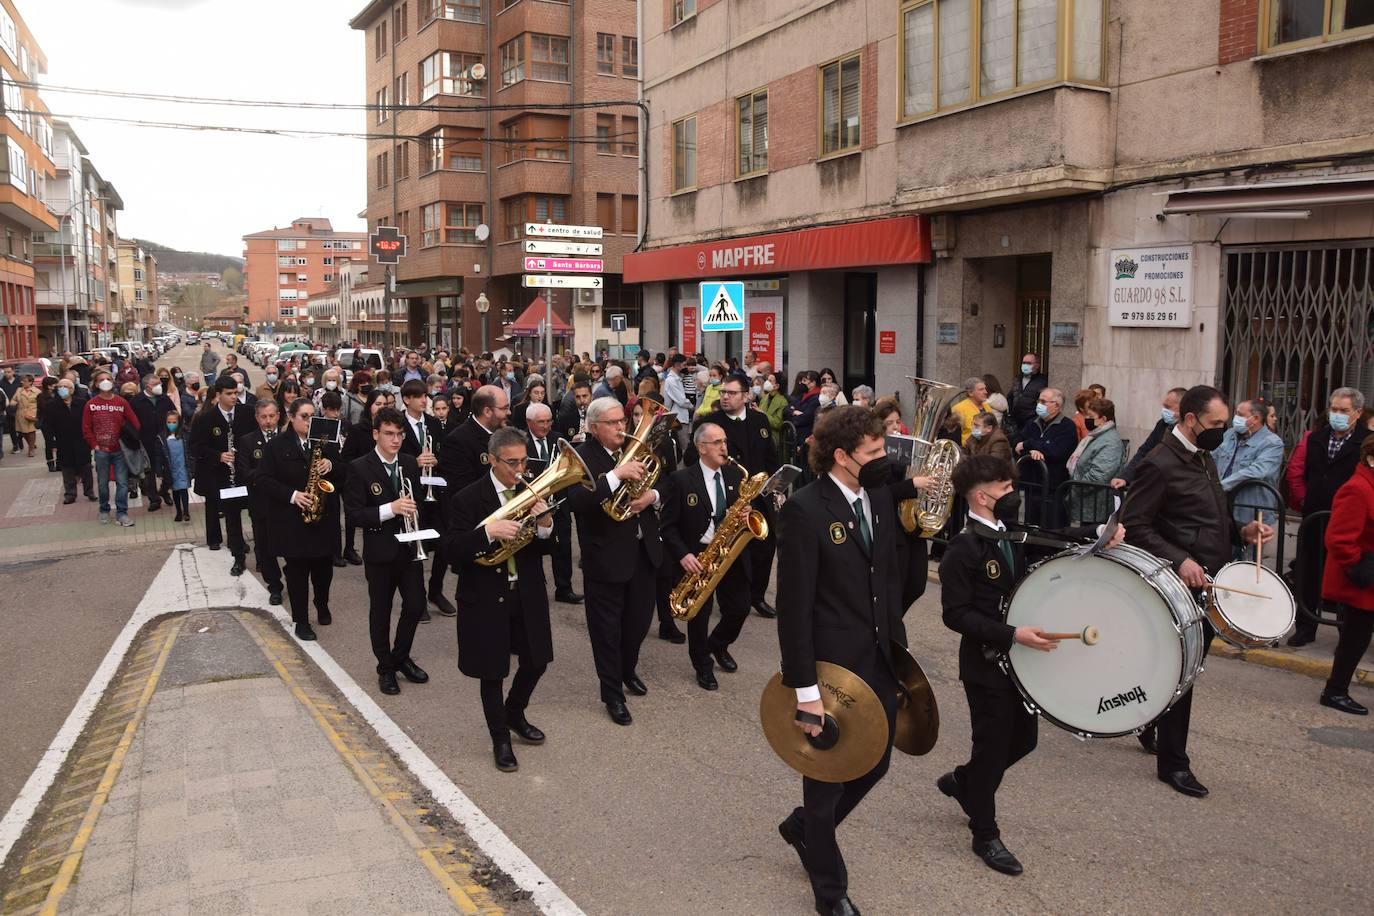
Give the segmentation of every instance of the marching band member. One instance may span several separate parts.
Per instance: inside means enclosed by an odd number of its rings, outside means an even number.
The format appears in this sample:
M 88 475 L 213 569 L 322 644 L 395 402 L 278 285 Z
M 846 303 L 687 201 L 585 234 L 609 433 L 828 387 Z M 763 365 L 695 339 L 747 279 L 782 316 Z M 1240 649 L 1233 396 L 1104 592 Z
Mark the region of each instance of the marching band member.
M 809 875 L 818 913 L 845 916 L 858 912 L 849 898 L 847 870 L 836 839 L 836 828 L 886 773 L 890 759 L 898 687 L 889 642 L 906 643 L 897 552 L 900 528 L 887 485 L 892 476 L 885 453 L 882 422 L 868 409 L 850 405 L 834 408 L 816 423 L 808 456 L 817 480 L 795 492 L 782 508 L 779 534 L 778 625 L 783 684 L 796 690 L 798 711 L 819 720 L 826 715 L 817 684 L 816 662 L 831 661 L 862 677 L 883 703 L 888 721 L 888 747 L 871 772 L 845 783 L 829 783 L 803 777 L 803 802 L 778 827 L 780 834 L 798 853 Z M 797 722 L 810 736 L 820 734 L 821 725 Z
M 553 515 L 553 541 L 549 550 L 554 583 L 554 600 L 562 603 L 581 604 L 584 597 L 572 590 L 572 519 L 567 504 L 562 504 Z M 552 433 L 553 417 L 551 409 L 547 403 L 538 402 L 529 404 L 525 417 L 529 436 L 527 444 L 528 459 L 528 476 L 535 477 L 547 467 L 555 452 L 558 438 Z
M 721 426 L 708 422 L 700 424 L 692 436 L 699 462 L 678 469 L 671 475 L 669 493 L 663 505 L 660 529 L 666 552 L 687 576 L 703 572 L 697 556 L 711 541 L 734 501 L 744 477 L 738 466 L 727 462 L 727 436 Z M 751 571 L 746 552 L 726 571 L 714 593 L 687 625 L 688 650 L 699 687 L 709 691 L 718 689 L 712 658 L 728 673 L 739 669 L 728 649 L 738 637 L 749 611 L 749 580 Z M 713 631 L 709 629 L 712 605 L 718 598 L 722 617 Z
M 317 494 L 323 501 L 323 517 L 317 522 L 308 524 L 303 520 L 302 511 L 310 507 L 313 498 L 306 488 L 311 472 L 313 445 L 307 436 L 315 408 L 311 398 L 298 398 L 289 406 L 289 429 L 275 438 L 265 449 L 256 480 L 269 501 L 268 531 L 275 555 L 284 557 L 286 586 L 297 639 L 312 640 L 318 638 L 310 625 L 307 607 L 310 586 L 314 588 L 314 602 L 320 626 L 332 624 L 329 597 L 333 573 L 333 559 L 339 532 L 338 501 L 329 494 Z M 319 475 L 337 488 L 342 486 L 344 474 L 342 465 L 337 462 L 338 448 L 332 441 L 322 444 Z
M 1128 542 L 1172 564 L 1186 585 L 1198 591 L 1208 585 L 1208 578 L 1231 560 L 1234 544 L 1272 538 L 1273 528 L 1257 520 L 1237 529 L 1211 453 L 1220 445 L 1229 422 L 1229 409 L 1219 390 L 1201 384 L 1186 391 L 1179 404 L 1179 420 L 1156 448 L 1138 464 L 1122 513 L 1122 523 L 1128 528 Z M 1143 747 L 1157 755 L 1157 777 L 1183 795 L 1205 798 L 1209 791 L 1193 775 L 1186 750 L 1193 690 L 1191 686 L 1139 739 Z M 1204 618 L 1204 658 L 1215 633 L 1209 621 Z
M 401 448 L 402 452 L 415 458 L 423 476 L 433 476 L 438 465 L 437 448 L 443 436 L 442 423 L 424 412 L 428 401 L 428 390 L 425 383 L 411 378 L 402 385 L 400 394 L 405 410 L 405 437 Z M 445 595 L 443 587 L 446 563 L 441 551 L 436 551 L 432 563 L 428 587 L 429 600 L 443 616 L 454 617 L 457 610 Z M 420 526 L 442 531 L 444 527 L 442 515 L 444 493 L 458 491 L 440 489 L 435 498 L 437 502 L 423 502 L 423 494 L 428 487 L 415 489 L 416 499 L 420 501 Z
M 636 672 L 640 648 L 654 614 L 654 572 L 663 558 L 656 517 L 649 510 L 657 507 L 661 496 L 653 488 L 641 494 L 630 506 L 636 515 L 620 523 L 603 511 L 602 501 L 610 498 L 624 481 L 640 481 L 648 471 L 643 461 L 617 462 L 626 440 L 626 415 L 623 407 L 614 396 L 593 400 L 586 410 L 587 440 L 578 450 L 596 484 L 594 492 L 578 487 L 570 491 L 568 502 L 576 516 L 582 558 L 588 630 L 600 686 L 600 697 L 614 723 L 628 727 L 633 721 L 625 701 L 624 688 L 641 697 L 648 690 Z
M 213 388 L 213 401 L 196 414 L 192 422 L 190 447 L 195 463 L 194 491 L 205 499 L 205 519 L 207 544 L 211 550 L 220 550 L 223 540 L 219 516 L 223 514 L 229 549 L 234 559 L 230 572 L 234 576 L 241 575 L 247 566 L 245 560 L 247 548 L 242 529 L 242 500 L 232 500 L 226 503 L 220 499 L 220 491 L 230 487 L 235 456 L 232 450 L 241 436 L 251 433 L 256 427 L 252 408 L 240 407 L 238 381 L 234 375 L 226 373 L 217 379 Z
M 397 672 L 413 683 L 426 683 L 429 676 L 409 656 L 425 601 L 422 561 L 416 560 L 413 544 L 399 542 L 395 537 L 405 529 L 403 518 L 417 516 L 417 505 L 413 498 L 403 495 L 402 479 L 408 481 L 412 495 L 420 492 L 420 469 L 415 457 L 402 452 L 406 421 L 396 409 L 384 407 L 373 416 L 373 450 L 350 463 L 344 493 L 347 522 L 364 530 L 364 568 L 369 597 L 369 630 L 382 694 L 393 695 L 400 693 Z M 391 634 L 392 601 L 398 590 L 401 597 L 401 612 L 393 640 Z M 361 434 L 356 425 L 350 439 Z
M 556 420 L 559 435 L 580 446 L 587 439 L 587 412 L 592 400 L 592 388 L 589 381 L 582 379 L 573 383 L 571 403 L 566 403 L 560 410 Z
M 279 427 L 279 413 L 275 400 L 259 399 L 253 407 L 258 430 L 238 438 L 236 460 L 236 481 L 246 486 L 249 491 L 249 513 L 253 528 L 255 564 L 269 591 L 269 604 L 282 605 L 283 581 L 281 567 L 271 550 L 269 533 L 269 503 L 257 481 L 257 473 L 267 446 L 277 434 Z
M 488 442 L 492 433 L 506 425 L 510 414 L 509 400 L 504 390 L 496 386 L 485 385 L 478 389 L 473 395 L 470 402 L 471 412 L 467 420 L 445 438 L 439 451 L 439 473 L 446 479 L 451 504 L 453 496 L 488 472 Z
M 1055 650 L 1059 643 L 1043 638 L 1043 629 L 1033 626 L 1013 627 L 1002 622 L 1002 605 L 1028 569 L 1027 546 L 979 535 L 976 524 L 998 532 L 1028 530 L 1017 522 L 1021 499 L 1014 485 L 1014 470 L 1008 461 L 988 455 L 966 457 L 953 471 L 953 486 L 968 504 L 968 526 L 949 543 L 940 566 L 941 595 L 944 625 L 961 634 L 958 668 L 969 706 L 972 729 L 972 750 L 969 761 L 936 780 L 940 792 L 958 801 L 969 818 L 973 851 L 992 869 L 1010 875 L 1022 874 L 1022 865 L 1001 841 L 996 819 L 995 794 L 1007 770 L 1037 747 L 1037 718 L 1027 711 L 1008 674 L 996 663 L 995 652 L 1008 652 L 1014 643 L 1045 652 Z M 1093 536 L 1094 528 L 1081 528 L 1060 533 L 1063 537 L 1076 539 Z M 1110 546 L 1120 543 L 1125 533 L 1118 527 Z
M 519 768 L 511 746 L 510 731 L 531 744 L 543 744 L 546 736 L 524 716 L 535 687 L 553 658 L 552 635 L 542 557 L 553 540 L 554 519 L 548 514 L 537 522 L 536 539 L 499 566 L 477 564 L 476 559 L 519 532 L 522 523 L 513 519 L 497 519 L 482 526 L 481 522 L 516 495 L 528 459 L 525 433 L 515 428 L 501 428 L 492 433 L 487 451 L 489 474 L 463 489 L 453 501 L 447 541 L 450 560 L 458 567 L 458 620 L 459 671 L 479 680 L 483 712 L 492 742 L 496 768 L 506 773 Z M 503 695 L 512 652 L 519 660 L 509 693 Z M 531 513 L 541 514 L 547 507 L 541 499 L 531 506 Z

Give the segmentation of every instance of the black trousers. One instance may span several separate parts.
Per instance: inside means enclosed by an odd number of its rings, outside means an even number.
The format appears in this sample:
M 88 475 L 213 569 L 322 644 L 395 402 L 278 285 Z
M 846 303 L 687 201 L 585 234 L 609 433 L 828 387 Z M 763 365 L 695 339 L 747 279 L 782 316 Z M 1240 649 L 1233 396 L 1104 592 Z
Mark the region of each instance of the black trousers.
M 480 682 L 480 692 L 484 716 L 490 735 L 495 743 L 509 740 L 508 722 L 512 718 L 523 717 L 524 711 L 528 706 L 537 683 L 546 670 L 547 665 L 534 665 L 530 657 L 529 643 L 522 616 L 518 613 L 513 613 L 510 618 L 510 643 L 512 652 L 517 655 L 518 665 L 508 695 L 503 696 L 503 678 L 483 678 Z
M 74 499 L 77 494 L 77 485 L 79 480 L 82 491 L 86 495 L 94 494 L 92 465 L 88 464 L 80 468 L 62 468 L 64 499 Z
M 189 490 L 184 489 L 170 491 L 171 501 L 177 512 L 182 514 L 184 517 L 189 518 Z M 278 572 L 278 583 L 280 588 L 280 573 Z
M 369 630 L 372 649 L 377 660 L 377 673 L 393 672 L 409 658 L 416 630 L 425 606 L 423 566 L 407 549 L 412 545 L 403 545 L 395 560 L 386 563 L 366 562 L 364 567 L 369 597 Z M 401 598 L 401 610 L 393 642 L 391 624 L 393 598 L 399 590 Z
M 806 866 L 816 900 L 827 908 L 848 894 L 848 871 L 836 837 L 836 829 L 888 771 L 892 750 L 891 738 L 895 721 L 897 683 L 884 668 L 870 685 L 882 700 L 887 714 L 889 738 L 885 752 L 873 769 L 857 779 L 842 783 L 829 783 L 803 777 L 803 806 L 793 810 L 786 823 L 789 834 L 803 835 L 806 848 Z
M 1325 553 L 1323 543 L 1326 524 L 1315 523 L 1298 543 L 1293 569 L 1300 594 L 1298 598 L 1303 606 L 1315 614 L 1320 607 L 1323 564 Z M 1314 638 L 1319 624 L 1309 620 L 1300 612 L 1297 617 L 1294 635 L 1307 639 Z
M 749 605 L 755 606 L 765 601 L 766 592 L 771 576 L 776 547 L 777 512 L 772 509 L 771 505 L 763 510 L 769 529 L 769 536 L 762 540 L 752 540 L 740 562 L 750 562 L 751 572 Z
M 1155 731 L 1157 742 L 1157 772 L 1163 774 L 1190 769 L 1190 761 L 1186 751 L 1190 720 L 1193 691 L 1192 686 L 1151 726 Z M 1204 659 L 1216 634 L 1209 621 L 1204 620 Z
M 431 528 L 441 533 L 447 530 L 447 513 L 444 506 L 450 491 L 446 488 L 440 488 L 435 491 L 436 502 L 426 504 L 423 500 L 427 488 L 422 486 L 415 497 L 420 509 L 419 519 L 422 527 Z M 449 564 L 445 558 L 447 553 L 441 541 L 433 542 L 430 573 L 428 581 L 428 594 L 442 596 L 444 592 L 444 580 Z
M 655 572 L 641 546 L 636 545 L 634 561 L 635 567 L 631 578 L 625 582 L 611 583 L 589 578 L 584 579 L 586 617 L 595 666 L 600 686 L 600 696 L 603 703 L 624 702 L 623 680 L 636 672 L 640 649 L 653 617 Z
M 268 521 L 250 512 L 254 536 L 255 565 L 269 591 L 279 593 L 283 590 L 282 572 L 276 556 L 271 553 L 267 546 L 268 539 L 265 535 Z
M 1332 670 L 1323 693 L 1329 695 L 1348 695 L 1350 682 L 1359 662 L 1369 647 L 1374 630 L 1374 612 L 1340 604 L 1341 620 L 1338 644 L 1335 651 Z
M 285 557 L 285 580 L 293 621 L 297 625 L 309 623 L 307 604 L 310 588 L 314 589 L 314 604 L 317 610 L 328 609 L 330 588 L 334 569 L 331 555 L 315 557 Z
M 247 547 L 243 534 L 242 521 L 242 506 L 239 500 L 232 501 L 227 505 L 219 498 L 218 490 L 213 490 L 211 495 L 205 497 L 205 514 L 206 540 L 208 545 L 221 545 L 224 541 L 220 521 L 221 512 L 224 516 L 224 526 L 228 534 L 228 548 L 235 557 L 242 557 L 246 555 Z M 261 536 L 255 533 L 255 537 L 260 540 Z
M 968 762 L 957 767 L 954 772 L 962 793 L 974 841 L 986 841 L 1000 837 L 996 819 L 995 795 L 1006 771 L 1036 748 L 1038 736 L 1037 718 L 1027 712 L 1018 692 L 1010 686 L 1004 688 L 965 683 L 964 688 L 970 711 L 972 738 L 972 750 Z
M 139 484 L 139 488 L 147 496 L 147 508 L 151 510 L 160 507 L 162 502 L 157 473 L 150 463 Z
M 566 505 L 555 511 L 553 519 L 554 530 L 553 535 L 554 541 L 550 551 L 553 582 L 556 591 L 571 591 L 572 583 L 572 519 Z
M 669 600 L 672 590 L 681 577 L 682 567 L 665 557 L 664 564 L 656 571 L 655 584 L 655 602 L 657 619 L 661 630 L 665 630 L 671 628 L 676 629 L 676 622 L 671 613 Z
M 724 576 L 714 593 L 707 600 L 700 611 L 687 625 L 689 658 L 696 670 L 712 670 L 713 662 L 710 653 L 728 648 L 739 636 L 750 610 L 749 585 L 741 565 L 748 559 L 742 556 Z M 709 628 L 713 605 L 718 602 L 720 606 L 720 619 L 714 629 Z

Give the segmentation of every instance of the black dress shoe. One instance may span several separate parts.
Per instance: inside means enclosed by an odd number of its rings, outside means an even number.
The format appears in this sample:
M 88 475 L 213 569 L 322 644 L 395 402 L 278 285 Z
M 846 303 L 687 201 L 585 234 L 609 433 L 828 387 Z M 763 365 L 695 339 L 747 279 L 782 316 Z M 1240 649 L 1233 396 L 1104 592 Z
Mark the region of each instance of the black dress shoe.
M 317 608 L 317 620 L 320 625 L 324 626 L 328 626 L 332 624 L 332 615 L 328 607 L 324 607 L 322 608 Z
M 422 623 L 427 623 L 432 621 L 432 617 L 427 607 L 422 610 L 419 622 Z
M 1315 636 L 1295 632 L 1286 642 L 1287 646 L 1296 648 L 1308 645 L 1314 642 Z
M 729 673 L 735 673 L 738 669 L 738 665 L 730 654 L 727 649 L 719 649 L 717 650 L 711 650 L 711 655 L 719 666 L 725 671 Z
M 1328 694 L 1323 692 L 1320 698 L 1320 704 L 1349 714 L 1363 716 L 1368 715 L 1369 710 L 1363 705 L 1352 699 L 1349 695 L 1341 694 Z
M 753 609 L 762 617 L 771 619 L 776 617 L 776 610 L 769 604 L 765 601 L 759 601 L 753 605 Z
M 512 713 L 507 711 L 508 728 L 526 742 L 535 745 L 543 744 L 547 737 L 541 730 L 529 723 L 523 714 Z
M 159 511 L 161 507 L 161 502 L 156 502 L 154 503 L 150 503 L 147 509 L 148 513 Z
M 343 557 L 346 562 L 351 565 L 363 565 L 363 559 L 354 548 L 348 548 L 343 552 Z
M 97 501 L 98 497 L 92 493 L 86 493 L 85 496 L 88 501 Z
M 428 596 L 429 602 L 434 605 L 438 613 L 446 617 L 456 617 L 457 613 L 457 609 L 443 594 L 431 592 Z
M 63 502 L 64 505 L 69 505 L 75 503 L 76 499 L 73 495 L 72 497 L 64 497 Z
M 208 544 L 208 549 L 212 551 L 217 551 L 221 549 L 222 545 L 223 544 L 216 543 L 212 544 Z
M 1142 731 L 1137 735 L 1137 739 L 1145 752 L 1152 755 L 1157 754 L 1157 735 L 1155 729 L 1152 727 Z
M 300 623 L 295 625 L 295 634 L 297 638 L 303 641 L 314 641 L 318 638 L 315 632 L 308 623 Z
M 269 593 L 269 604 L 277 606 L 281 605 L 283 602 L 282 594 L 281 590 L 271 590 Z
M 816 902 L 816 911 L 823 916 L 860 916 L 860 912 L 847 896 L 835 902 L 827 904 L 820 901 Z
M 410 682 L 420 684 L 427 683 L 430 676 L 411 659 L 408 658 L 398 666 L 398 672 Z
M 182 522 L 184 517 L 182 511 L 178 510 L 173 520 L 175 522 Z M 74 497 L 68 502 L 75 502 Z
M 1180 770 L 1167 773 L 1162 773 L 1157 776 L 1161 781 L 1169 785 L 1178 792 L 1187 796 L 1197 798 L 1203 798 L 1209 794 L 1209 790 L 1199 782 L 1189 770 Z
M 632 673 L 624 679 L 624 686 L 633 694 L 637 696 L 645 696 L 647 693 L 647 687 L 637 674 Z
M 633 723 L 632 717 L 626 705 L 622 702 L 611 701 L 605 704 L 608 714 L 612 721 L 618 725 L 627 726 Z
M 963 796 L 963 791 L 954 772 L 949 771 L 937 779 L 936 785 L 940 792 L 958 802 L 963 810 L 967 813 L 967 808 Z
M 386 695 L 398 695 L 401 691 L 394 672 L 387 671 L 379 674 L 379 688 L 381 692 Z
M 658 638 L 676 644 L 682 644 L 686 642 L 686 635 L 674 625 L 670 624 L 668 625 L 660 625 L 658 634 Z
M 347 566 L 347 561 L 341 556 L 337 556 L 333 558 L 333 566 L 336 568 L 342 568 Z
M 581 604 L 584 599 L 582 595 L 569 589 L 556 590 L 554 597 L 557 602 L 569 604 Z
M 803 869 L 809 871 L 806 861 L 806 848 L 804 837 L 790 827 L 790 820 L 785 820 L 778 825 L 778 831 L 784 841 L 789 845 L 793 847 L 799 857 Z
M 712 670 L 706 669 L 700 669 L 696 675 L 696 683 L 703 689 L 709 691 L 714 691 L 718 689 L 718 683 Z
M 503 772 L 515 772 L 518 768 L 518 764 L 511 745 L 509 741 L 499 741 L 493 744 L 494 759 L 497 769 Z
M 999 838 L 985 841 L 973 841 L 972 850 L 991 868 L 1006 875 L 1017 876 L 1023 873 L 1023 867 L 1016 858 L 1003 844 Z
M 244 572 L 246 568 L 245 558 L 236 556 L 234 562 L 229 571 L 231 576 L 241 576 Z

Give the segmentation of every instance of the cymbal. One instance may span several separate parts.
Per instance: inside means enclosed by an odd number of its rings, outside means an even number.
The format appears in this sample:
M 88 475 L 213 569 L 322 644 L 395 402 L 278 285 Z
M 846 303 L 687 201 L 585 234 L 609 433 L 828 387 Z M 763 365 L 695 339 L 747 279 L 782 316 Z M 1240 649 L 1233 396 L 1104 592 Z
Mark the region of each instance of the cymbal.
M 894 747 L 910 755 L 920 756 L 929 752 L 937 744 L 939 729 L 939 713 L 934 691 L 922 668 L 906 648 L 895 641 L 891 641 L 891 649 L 896 672 L 907 693 L 904 697 L 899 691 L 895 722 Z
M 804 775 L 823 782 L 845 782 L 867 774 L 879 761 L 887 749 L 888 731 L 886 713 L 875 692 L 861 677 L 834 663 L 817 662 L 817 679 L 826 715 L 826 731 L 816 738 L 810 738 L 795 722 L 797 705 L 795 689 L 783 685 L 781 674 L 775 674 L 766 686 L 760 701 L 760 717 L 765 736 L 775 752 L 791 767 Z

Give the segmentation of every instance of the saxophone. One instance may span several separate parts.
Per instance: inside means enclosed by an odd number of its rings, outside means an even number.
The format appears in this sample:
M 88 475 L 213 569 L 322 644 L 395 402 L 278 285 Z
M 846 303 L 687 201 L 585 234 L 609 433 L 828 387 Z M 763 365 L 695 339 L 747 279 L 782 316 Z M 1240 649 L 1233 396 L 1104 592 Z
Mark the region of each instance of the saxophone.
M 901 501 L 899 505 L 899 519 L 908 533 L 930 538 L 944 527 L 952 510 L 954 495 L 952 473 L 962 456 L 959 445 L 951 440 L 937 438 L 940 426 L 960 388 L 916 377 L 907 377 L 916 385 L 916 409 L 913 430 L 915 441 L 913 465 L 917 476 L 928 476 L 934 479 L 932 487 L 915 498 Z
M 727 459 L 745 474 L 736 500 L 732 503 L 710 542 L 697 556 L 702 572 L 685 575 L 671 591 L 669 599 L 672 618 L 688 622 L 696 616 L 731 566 L 738 558 L 751 539 L 765 539 L 768 535 L 768 525 L 762 513 L 752 508 L 751 504 L 762 491 L 769 478 L 768 474 L 761 472 L 752 476 L 735 459 Z
M 301 509 L 302 521 L 306 524 L 315 524 L 323 518 L 325 506 L 325 498 L 335 491 L 334 484 L 324 478 L 320 471 L 320 464 L 322 460 L 322 441 L 316 441 L 311 456 L 310 469 L 304 491 L 310 500 L 309 505 Z

